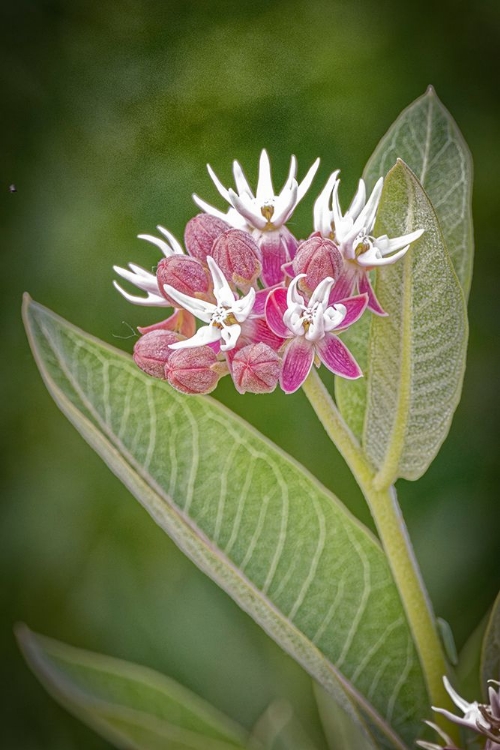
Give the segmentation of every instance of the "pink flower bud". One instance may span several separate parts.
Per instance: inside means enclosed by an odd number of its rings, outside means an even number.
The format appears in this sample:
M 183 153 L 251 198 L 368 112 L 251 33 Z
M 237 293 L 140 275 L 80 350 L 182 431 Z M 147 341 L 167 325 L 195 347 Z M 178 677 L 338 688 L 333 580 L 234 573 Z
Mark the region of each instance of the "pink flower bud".
M 215 352 L 208 345 L 171 351 L 171 355 L 165 365 L 165 376 L 171 386 L 186 394 L 207 394 L 214 390 L 221 375 L 227 372 L 226 365 L 218 361 Z
M 275 351 L 265 344 L 261 342 L 254 344 L 250 344 L 237 351 L 231 362 L 231 372 L 235 386 L 239 393 L 249 392 L 254 393 L 265 393 L 272 392 L 277 384 L 280 372 L 280 360 Z
M 261 272 L 260 253 L 258 246 L 251 236 L 247 232 L 237 229 L 230 229 L 218 237 L 213 248 L 212 256 L 226 278 L 242 290 L 248 290 L 254 283 Z
M 169 284 L 177 290 L 189 296 L 207 300 L 211 297 L 211 279 L 209 273 L 205 268 L 198 260 L 182 255 L 173 255 L 160 261 L 157 268 L 157 278 L 158 286 L 162 294 L 175 308 L 178 304 L 170 298 L 164 289 L 164 284 Z
M 165 364 L 172 354 L 174 350 L 169 349 L 169 344 L 175 343 L 184 337 L 170 330 L 152 330 L 139 338 L 134 347 L 133 358 L 137 365 L 146 373 L 154 377 L 165 379 Z
M 218 218 L 207 214 L 199 214 L 187 222 L 184 238 L 186 247 L 190 255 L 206 264 L 206 257 L 212 255 L 212 250 L 214 243 L 218 237 L 230 228 L 230 225 Z
M 298 283 L 301 291 L 309 295 L 313 292 L 320 282 L 327 277 L 338 278 L 343 270 L 343 258 L 337 246 L 329 239 L 324 238 L 318 234 L 314 234 L 299 245 L 293 264 L 293 268 L 295 275 L 304 273 L 308 275 Z

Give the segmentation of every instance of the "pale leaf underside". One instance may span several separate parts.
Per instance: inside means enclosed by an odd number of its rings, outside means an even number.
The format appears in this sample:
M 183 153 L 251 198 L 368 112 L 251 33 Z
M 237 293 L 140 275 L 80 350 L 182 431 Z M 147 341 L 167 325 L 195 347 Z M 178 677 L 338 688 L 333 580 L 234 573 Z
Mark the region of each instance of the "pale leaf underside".
M 422 475 L 436 454 L 448 431 L 460 394 L 465 363 L 467 335 L 467 321 L 463 294 L 445 248 L 438 223 L 429 200 L 411 171 L 400 161 L 387 178 L 380 206 L 377 225 L 378 231 L 389 234 L 410 232 L 419 227 L 425 227 L 424 234 L 398 263 L 385 268 L 377 275 L 376 294 L 389 317 L 372 319 L 369 347 L 370 368 L 367 380 L 367 406 L 363 442 L 366 453 L 378 471 L 376 481 L 379 486 L 387 486 L 399 477 L 415 479 Z
M 398 118 L 380 142 L 366 165 L 364 177 L 370 189 L 378 178 L 386 175 L 399 158 L 403 160 L 415 174 L 430 198 L 437 216 L 444 241 L 466 298 L 470 289 L 473 255 L 473 238 L 471 200 L 473 169 L 469 150 L 455 122 L 436 95 L 431 87 L 425 94 L 410 105 Z M 351 382 L 336 377 L 335 390 L 337 402 L 341 412 L 357 438 L 361 441 L 366 411 L 366 395 L 368 368 L 367 342 L 369 335 L 369 321 L 364 318 L 345 335 L 344 339 L 362 365 L 365 378 Z M 365 328 L 362 333 L 356 328 Z
M 424 682 L 406 619 L 384 555 L 375 539 L 312 476 L 243 422 L 209 398 L 186 397 L 140 372 L 129 358 L 86 335 L 29 299 L 25 307 L 25 319 L 36 359 L 49 390 L 63 411 L 162 527 L 194 562 L 226 590 L 267 632 L 343 704 L 345 710 L 359 723 L 354 703 L 385 747 L 410 746 L 421 729 L 421 720 L 429 711 Z

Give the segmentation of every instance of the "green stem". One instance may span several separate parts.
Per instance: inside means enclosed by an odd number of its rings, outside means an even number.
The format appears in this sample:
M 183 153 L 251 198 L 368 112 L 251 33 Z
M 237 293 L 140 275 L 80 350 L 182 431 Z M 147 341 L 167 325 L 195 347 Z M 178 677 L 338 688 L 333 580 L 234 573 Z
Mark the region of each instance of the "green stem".
M 376 473 L 368 462 L 357 441 L 342 417 L 317 373 L 313 371 L 303 385 L 304 392 L 329 437 L 336 446 L 351 470 L 370 508 L 397 587 L 404 607 L 425 678 L 430 699 L 432 705 L 452 708 L 451 701 L 443 686 L 442 677 L 448 671 L 440 639 L 437 632 L 432 607 L 425 588 L 398 503 L 394 488 L 374 489 L 373 482 Z M 447 722 L 446 731 L 453 737 L 455 727 Z

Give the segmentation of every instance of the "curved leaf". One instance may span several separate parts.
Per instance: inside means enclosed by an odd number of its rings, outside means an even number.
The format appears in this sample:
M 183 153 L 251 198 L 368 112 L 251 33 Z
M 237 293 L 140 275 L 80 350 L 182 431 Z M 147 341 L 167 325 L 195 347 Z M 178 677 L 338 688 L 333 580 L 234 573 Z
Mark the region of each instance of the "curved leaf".
M 424 188 L 435 210 L 447 249 L 466 298 L 469 292 L 472 275 L 473 251 L 473 232 L 471 207 L 473 168 L 469 149 L 455 121 L 436 95 L 433 87 L 429 87 L 426 93 L 404 110 L 381 140 L 367 164 L 364 173 L 368 187 L 372 187 L 380 176 L 385 176 L 399 158 L 408 165 Z
M 438 98 L 433 88 L 429 87 L 428 91 L 404 110 L 381 140 L 367 164 L 363 175 L 369 188 L 373 187 L 378 178 L 386 175 L 399 157 L 408 165 L 424 188 L 434 207 L 446 245 L 466 299 L 470 289 L 474 248 L 471 207 L 473 168 L 470 152 L 454 120 Z M 360 441 L 366 408 L 366 380 L 349 381 L 337 377 L 335 384 L 336 401 L 341 412 L 356 436 Z M 344 340 L 362 367 L 364 374 L 368 374 L 367 353 L 367 340 L 369 336 L 369 316 L 365 316 L 343 336 Z
M 487 682 L 492 679 L 500 682 L 500 592 L 493 606 L 488 622 L 484 636 L 482 648 L 480 673 L 481 677 L 481 688 L 486 691 Z
M 372 738 L 360 732 L 358 727 L 345 712 L 320 685 L 316 683 L 314 687 L 316 700 L 324 732 L 328 742 L 329 750 L 377 750 L 377 746 Z
M 325 489 L 299 465 L 237 417 L 209 398 L 185 397 L 139 371 L 130 358 L 83 333 L 39 305 L 27 299 L 24 313 L 32 348 L 48 388 L 61 409 L 154 518 L 192 560 L 215 581 L 338 700 L 353 719 L 362 724 L 359 713 L 384 736 L 387 747 L 402 747 L 413 742 L 421 728 L 421 720 L 428 710 L 428 696 L 406 619 L 382 549 L 369 532 Z
M 248 737 L 244 731 L 210 705 L 174 681 L 150 669 L 109 657 L 78 649 L 31 632 L 23 625 L 17 629 L 19 644 L 30 667 L 54 698 L 70 711 L 118 747 L 137 750 L 243 750 L 248 747 Z
M 440 228 L 431 204 L 417 179 L 403 162 L 399 161 L 386 178 L 378 213 L 376 233 L 399 236 L 417 229 L 425 229 L 423 235 L 398 263 L 379 269 L 376 282 L 376 295 L 389 317 L 383 318 L 373 316 L 371 323 L 367 385 L 367 404 L 363 440 L 364 450 L 378 472 L 374 483 L 380 488 L 389 486 L 399 477 L 418 479 L 431 463 L 448 432 L 454 412 L 459 400 L 465 367 L 467 336 L 467 318 L 464 297 L 441 236 Z

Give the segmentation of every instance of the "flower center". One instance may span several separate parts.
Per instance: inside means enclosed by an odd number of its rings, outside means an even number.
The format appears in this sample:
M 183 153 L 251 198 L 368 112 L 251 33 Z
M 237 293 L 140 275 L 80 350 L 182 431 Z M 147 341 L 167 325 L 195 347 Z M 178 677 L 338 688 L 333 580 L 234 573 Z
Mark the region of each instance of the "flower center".
M 229 326 L 236 324 L 238 322 L 233 313 L 229 308 L 219 305 L 216 309 L 212 315 L 211 319 L 210 324 L 220 329 Z
M 270 223 L 274 213 L 274 206 L 272 202 L 267 202 L 262 205 L 260 210 L 262 215 L 266 220 L 266 221 Z

